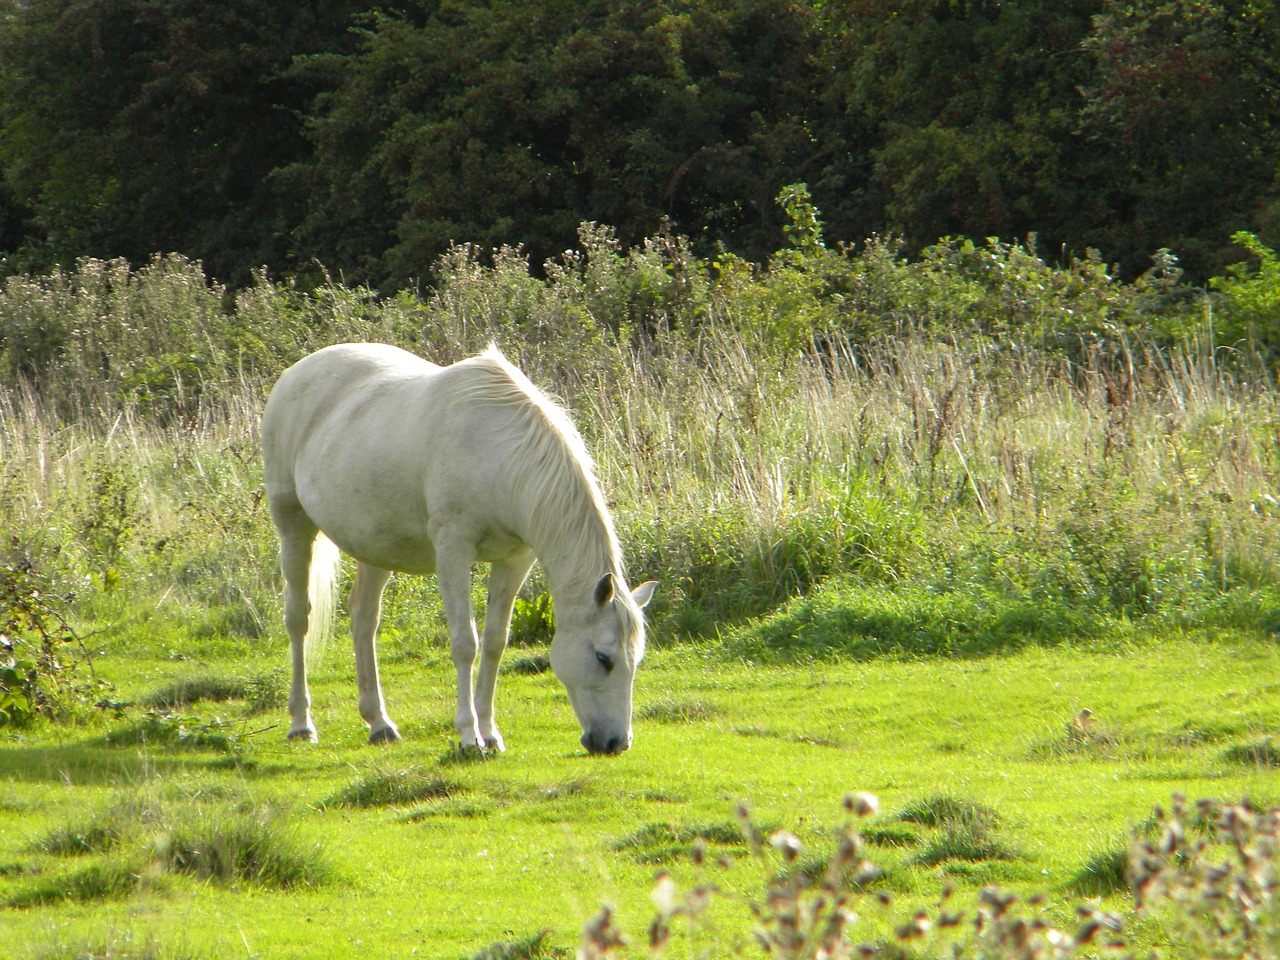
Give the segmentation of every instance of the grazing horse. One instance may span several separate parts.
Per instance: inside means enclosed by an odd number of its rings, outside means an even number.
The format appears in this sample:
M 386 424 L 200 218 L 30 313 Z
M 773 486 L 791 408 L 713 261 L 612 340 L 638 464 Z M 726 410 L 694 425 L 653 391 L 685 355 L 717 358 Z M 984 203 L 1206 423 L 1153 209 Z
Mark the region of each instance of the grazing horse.
M 643 613 L 657 583 L 627 589 L 618 540 L 582 438 L 568 417 L 495 349 L 443 368 L 388 344 L 341 344 L 310 354 L 283 373 L 266 403 L 261 430 L 267 498 L 280 543 L 285 619 L 292 655 L 289 739 L 316 740 L 306 673 L 309 655 L 329 629 L 340 550 L 358 561 L 349 606 L 356 661 L 359 711 L 374 743 L 400 739 L 383 700 L 375 644 L 383 591 L 392 571 L 436 576 L 447 619 L 457 682 L 456 728 L 463 747 L 505 749 L 492 711 L 497 669 L 507 641 L 514 600 L 535 559 L 542 563 L 555 606 L 556 628 L 549 658 L 582 727 L 581 744 L 591 753 L 617 754 L 631 746 L 633 680 L 645 646 Z M 478 638 L 472 606 L 472 564 L 491 564 L 483 636 Z

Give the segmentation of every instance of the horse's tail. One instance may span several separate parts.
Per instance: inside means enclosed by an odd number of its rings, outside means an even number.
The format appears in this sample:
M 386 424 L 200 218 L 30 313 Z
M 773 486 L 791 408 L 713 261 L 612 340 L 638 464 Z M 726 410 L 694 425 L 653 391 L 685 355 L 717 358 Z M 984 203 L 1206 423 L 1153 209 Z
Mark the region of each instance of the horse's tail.
M 314 542 L 309 576 L 308 591 L 310 610 L 305 641 L 305 655 L 309 668 L 314 668 L 322 661 L 325 649 L 333 629 L 341 555 L 338 547 L 321 532 Z

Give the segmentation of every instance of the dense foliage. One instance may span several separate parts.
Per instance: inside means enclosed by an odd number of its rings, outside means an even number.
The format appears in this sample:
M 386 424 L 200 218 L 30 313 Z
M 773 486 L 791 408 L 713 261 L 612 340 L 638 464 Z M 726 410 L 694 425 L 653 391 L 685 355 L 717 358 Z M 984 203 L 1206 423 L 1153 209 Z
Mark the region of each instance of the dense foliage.
M 1020 240 L 1032 233 L 1056 261 L 1098 249 L 1132 278 L 1149 269 L 1154 252 L 1169 247 L 1198 282 L 1240 256 L 1228 238 L 1244 229 L 1275 247 L 1280 227 L 1280 9 L 1261 0 L 1029 0 L 1015 4 L 961 0 L 717 0 L 652 2 L 529 0 L 498 4 L 419 0 L 396 5 L 235 2 L 211 6 L 183 0 L 2 0 L 0 8 L 0 253 L 8 272 L 124 256 L 137 266 L 159 250 L 201 260 L 216 278 L 240 287 L 257 267 L 316 280 L 322 270 L 386 289 L 424 280 L 449 243 L 524 244 L 536 265 L 572 246 L 580 221 L 611 223 L 627 245 L 658 234 L 665 219 L 707 256 L 720 245 L 758 263 L 777 247 L 784 223 L 771 200 L 786 183 L 806 182 L 827 218 L 828 240 L 856 242 L 892 231 L 915 253 L 944 236 Z

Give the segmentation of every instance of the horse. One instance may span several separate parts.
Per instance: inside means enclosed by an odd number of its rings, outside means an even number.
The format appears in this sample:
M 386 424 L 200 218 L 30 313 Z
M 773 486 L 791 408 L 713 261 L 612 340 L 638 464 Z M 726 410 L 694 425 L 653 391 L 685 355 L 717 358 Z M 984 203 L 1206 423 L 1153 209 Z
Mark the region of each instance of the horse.
M 553 599 L 556 627 L 550 650 L 551 668 L 565 688 L 582 731 L 580 743 L 591 754 L 618 754 L 631 747 L 634 674 L 645 650 L 644 609 L 658 584 L 652 580 L 627 588 L 618 538 L 585 444 L 569 417 L 493 346 L 481 354 L 443 367 L 385 344 L 338 344 L 310 354 L 285 371 L 270 392 L 262 417 L 261 436 L 266 496 L 280 545 L 285 627 L 291 644 L 290 740 L 317 742 L 306 670 L 330 627 L 341 552 L 357 561 L 348 607 L 357 669 L 358 708 L 373 744 L 398 740 L 401 733 L 388 715 L 378 670 L 376 638 L 384 589 L 393 572 L 436 576 L 448 624 L 451 656 L 458 677 L 455 726 L 462 748 L 506 749 L 493 715 L 497 670 L 507 642 L 514 601 L 535 560 L 541 563 Z M 472 603 L 472 567 L 476 562 L 490 564 L 482 639 L 478 638 Z

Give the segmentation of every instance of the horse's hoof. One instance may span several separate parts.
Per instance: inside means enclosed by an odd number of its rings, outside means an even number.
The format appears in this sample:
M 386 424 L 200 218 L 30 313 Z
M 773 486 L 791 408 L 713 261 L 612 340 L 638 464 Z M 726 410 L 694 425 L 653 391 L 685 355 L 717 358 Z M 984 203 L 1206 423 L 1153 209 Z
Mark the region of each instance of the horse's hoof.
M 388 726 L 375 731 L 371 732 L 368 739 L 369 744 L 377 744 L 392 743 L 400 740 L 401 738 L 396 727 L 392 726 Z
M 287 735 L 287 740 L 291 742 L 296 741 L 310 743 L 318 743 L 319 739 L 315 730 L 308 728 L 303 728 L 290 731 Z

